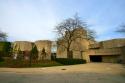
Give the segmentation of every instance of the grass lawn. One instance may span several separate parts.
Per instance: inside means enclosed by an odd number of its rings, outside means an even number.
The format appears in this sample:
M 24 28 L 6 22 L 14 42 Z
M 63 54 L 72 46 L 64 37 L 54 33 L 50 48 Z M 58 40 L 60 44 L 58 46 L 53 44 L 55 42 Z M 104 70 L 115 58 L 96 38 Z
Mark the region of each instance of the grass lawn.
M 0 62 L 0 67 L 6 67 L 4 60 L 3 62 Z
M 29 60 L 20 59 L 16 60 L 9 58 L 5 59 L 3 59 L 5 60 L 0 62 L 0 67 L 16 68 L 22 68 L 37 67 L 45 67 L 58 66 L 69 65 L 82 64 L 86 63 L 86 61 L 82 59 L 71 59 L 59 58 L 54 61 L 50 60 L 33 60 L 32 59 L 31 64 Z
M 33 60 L 30 66 L 28 61 L 9 61 L 5 62 L 7 61 L 0 62 L 0 67 L 8 67 L 12 68 L 10 67 L 15 68 L 22 68 L 27 67 L 25 68 L 30 67 L 46 67 L 57 66 L 61 66 L 64 64 L 61 64 L 55 61 L 46 60 L 44 61 L 36 61 L 34 62 Z
M 58 66 L 62 66 L 64 64 L 61 64 L 55 61 L 50 61 L 46 60 L 44 61 L 40 61 L 37 63 L 32 63 L 31 67 L 45 67 Z

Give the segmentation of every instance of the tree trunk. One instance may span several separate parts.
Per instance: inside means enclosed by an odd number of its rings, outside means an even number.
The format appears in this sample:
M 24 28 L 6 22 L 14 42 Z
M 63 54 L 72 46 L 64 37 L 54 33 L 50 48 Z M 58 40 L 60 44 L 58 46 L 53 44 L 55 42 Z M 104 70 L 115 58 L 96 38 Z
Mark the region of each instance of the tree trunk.
M 70 54 L 69 48 L 67 48 L 67 58 L 69 59 L 70 58 L 69 54 Z
M 67 47 L 67 57 L 68 59 L 72 59 L 73 58 L 73 54 L 72 51 L 70 51 Z
M 31 67 L 32 61 L 32 53 L 30 56 L 29 63 L 30 68 Z

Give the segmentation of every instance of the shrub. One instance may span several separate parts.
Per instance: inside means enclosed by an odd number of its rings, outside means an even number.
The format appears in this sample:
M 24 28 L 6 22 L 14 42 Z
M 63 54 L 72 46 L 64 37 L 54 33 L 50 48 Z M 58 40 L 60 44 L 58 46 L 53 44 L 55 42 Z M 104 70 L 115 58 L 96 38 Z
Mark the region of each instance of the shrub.
M 29 67 L 29 62 L 25 60 L 19 61 L 21 60 L 13 60 L 15 59 L 11 60 L 13 59 L 9 60 L 6 64 L 7 64 L 7 67 L 17 68 L 28 67 Z M 8 62 L 9 62 L 9 63 L 8 64 Z
M 57 66 L 61 66 L 63 65 L 55 61 L 47 60 L 39 60 L 41 61 L 36 60 L 32 60 L 31 64 L 32 62 L 32 65 L 29 64 L 29 60 L 21 60 L 15 59 L 17 60 L 10 58 L 6 58 L 4 62 L 0 62 L 0 67 L 4 67 L 17 68 L 22 68 L 35 67 L 44 67 Z
M 47 60 L 38 60 L 40 61 L 36 61 L 34 62 L 33 60 L 31 68 L 32 67 L 46 67 L 57 66 L 61 66 L 63 65 L 55 61 Z
M 11 42 L 6 42 L 2 41 L 2 43 L 0 40 L 0 55 L 2 55 L 2 57 L 7 57 L 11 55 L 11 50 L 12 50 L 11 46 Z
M 82 64 L 86 63 L 86 60 L 80 59 L 74 59 L 62 58 L 56 58 L 56 60 L 54 60 L 64 65 L 69 65 L 78 64 Z
M 5 58 L 4 61 L 3 66 L 6 67 L 16 68 L 27 67 L 29 66 L 29 62 L 25 60 L 21 60 L 17 59 L 16 60 L 9 57 L 7 58 Z
M 3 62 L 4 60 L 0 55 L 0 62 Z
M 37 59 L 38 57 L 38 50 L 35 44 L 32 44 L 32 48 L 30 56 L 30 59 Z

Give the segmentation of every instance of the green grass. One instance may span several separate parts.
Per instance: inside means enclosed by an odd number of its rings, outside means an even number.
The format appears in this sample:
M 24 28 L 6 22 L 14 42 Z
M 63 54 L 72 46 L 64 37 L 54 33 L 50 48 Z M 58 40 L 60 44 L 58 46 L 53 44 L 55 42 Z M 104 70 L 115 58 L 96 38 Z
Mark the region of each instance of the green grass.
M 6 65 L 4 61 L 0 62 L 0 67 L 6 67 Z
M 37 63 L 32 63 L 31 67 L 46 67 L 57 66 L 61 66 L 63 65 L 59 63 L 54 61 L 46 61 L 48 62 L 42 61 L 44 62 L 41 61 Z
M 29 61 L 21 61 L 13 60 L 10 60 L 6 61 L 0 62 L 0 67 L 14 68 L 24 68 L 37 67 L 48 67 L 57 66 L 61 66 L 63 65 L 55 61 L 46 60 L 42 61 L 32 61 L 31 66 L 29 66 Z
M 32 60 L 31 64 L 30 66 L 30 62 L 26 60 L 14 60 L 10 58 L 6 58 L 8 59 L 3 59 L 5 60 L 0 62 L 0 67 L 16 68 L 24 68 L 39 67 L 49 67 L 56 66 L 71 65 L 80 64 L 84 64 L 87 62 L 85 60 L 79 59 L 67 59 L 59 58 L 54 61 L 50 60 L 39 60 L 41 61 L 36 60 Z

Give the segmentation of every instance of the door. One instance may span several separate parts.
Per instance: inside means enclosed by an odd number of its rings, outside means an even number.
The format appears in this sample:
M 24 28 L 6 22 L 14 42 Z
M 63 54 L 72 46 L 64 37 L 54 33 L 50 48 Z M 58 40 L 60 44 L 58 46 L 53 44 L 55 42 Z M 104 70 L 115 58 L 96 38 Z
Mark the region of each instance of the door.
M 93 62 L 102 62 L 102 56 L 98 56 L 94 55 L 96 56 L 90 56 L 90 61 Z

